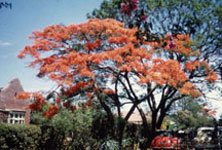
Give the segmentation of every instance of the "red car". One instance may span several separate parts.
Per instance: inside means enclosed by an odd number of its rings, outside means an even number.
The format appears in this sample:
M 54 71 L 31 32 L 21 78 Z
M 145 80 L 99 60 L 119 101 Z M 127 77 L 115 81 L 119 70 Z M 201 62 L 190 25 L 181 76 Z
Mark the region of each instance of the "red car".
M 180 140 L 177 138 L 170 137 L 166 136 L 158 136 L 154 138 L 152 142 L 152 149 L 155 150 L 162 149 L 166 150 L 164 149 L 168 150 L 166 149 L 175 150 L 180 150 Z

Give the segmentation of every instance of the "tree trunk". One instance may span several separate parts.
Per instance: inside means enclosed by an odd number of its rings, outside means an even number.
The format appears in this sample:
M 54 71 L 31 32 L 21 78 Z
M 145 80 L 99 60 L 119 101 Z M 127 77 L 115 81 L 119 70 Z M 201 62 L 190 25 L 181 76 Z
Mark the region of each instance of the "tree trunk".
M 145 142 L 141 148 L 145 150 L 148 150 L 146 149 L 150 146 L 153 139 L 156 135 L 156 126 L 157 116 L 157 112 L 155 111 L 152 112 L 152 119 L 150 128 L 147 122 L 147 121 L 146 119 L 146 123 L 144 119 L 143 120 L 143 124 L 144 130 L 143 134 L 145 135 L 142 135 L 146 138 Z
M 161 110 L 161 112 L 157 122 L 156 128 L 159 129 L 160 129 L 164 119 L 166 115 L 166 111 L 165 110 Z
M 115 132 L 114 127 L 114 117 L 111 110 L 108 105 L 104 102 L 100 96 L 99 92 L 97 90 L 96 95 L 101 105 L 105 111 L 107 115 L 108 119 L 110 123 L 111 131 L 112 135 L 111 133 L 112 138 L 116 139 L 115 138 L 115 134 L 114 130 Z
M 124 120 L 120 119 L 118 123 L 118 128 L 119 134 L 117 135 L 119 135 L 118 139 L 119 147 L 122 147 L 122 143 L 124 131 L 126 124 Z
M 138 107 L 137 108 L 139 112 L 143 122 L 143 135 L 147 140 L 146 139 L 144 143 L 141 143 L 143 144 L 139 147 L 143 150 L 143 149 L 146 150 L 147 150 L 148 146 L 149 148 L 150 142 L 148 141 L 152 140 L 150 138 L 150 132 L 149 127 L 146 116 L 145 115 L 142 109 Z
M 156 133 L 156 128 L 157 116 L 157 112 L 155 111 L 153 111 L 152 114 L 151 128 L 151 135 L 154 137 Z

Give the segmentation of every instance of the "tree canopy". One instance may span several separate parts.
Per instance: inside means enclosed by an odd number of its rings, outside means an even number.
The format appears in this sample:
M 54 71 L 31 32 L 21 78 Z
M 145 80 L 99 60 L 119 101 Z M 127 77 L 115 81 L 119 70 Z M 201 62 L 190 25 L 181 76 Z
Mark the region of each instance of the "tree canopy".
M 196 69 L 190 72 L 188 76 L 190 81 L 198 85 L 198 90 L 203 94 L 203 98 L 208 100 L 207 93 L 213 90 L 216 92 L 217 88 L 210 86 L 205 80 L 206 73 L 195 67 L 197 62 L 207 62 L 210 67 L 222 77 L 221 48 L 222 48 L 221 41 L 222 26 L 221 22 L 222 18 L 222 1 L 218 0 L 208 1 L 210 0 L 188 0 L 184 1 L 172 0 L 164 1 L 166 0 L 104 0 L 99 9 L 95 9 L 92 13 L 88 14 L 88 18 L 98 18 L 102 19 L 107 18 L 112 18 L 124 22 L 126 27 L 131 28 L 137 27 L 138 31 L 136 35 L 138 39 L 149 42 L 158 42 L 163 48 L 169 43 L 164 42 L 166 35 L 171 35 L 175 37 L 178 35 L 189 35 L 189 38 L 193 40 L 191 45 L 192 49 L 198 50 L 201 54 L 197 57 L 191 57 L 192 61 L 186 64 L 188 70 L 190 64 Z M 162 98 L 152 97 L 153 101 L 155 101 L 156 109 L 151 105 L 148 106 L 152 112 L 152 120 L 154 125 L 157 118 L 155 111 L 160 112 L 158 127 L 159 128 L 162 121 L 161 116 L 165 116 L 166 112 L 169 107 L 159 109 L 161 107 L 165 107 L 167 103 L 171 105 L 171 103 L 162 101 Z M 167 58 L 185 63 L 187 58 L 187 57 L 180 58 L 181 54 Z M 168 46 L 174 47 L 174 42 Z M 171 98 L 177 95 L 175 92 Z M 163 91 L 153 94 L 158 95 L 157 93 L 162 93 Z M 216 76 L 214 73 L 214 77 L 212 76 L 215 80 Z M 161 99 L 159 105 L 158 106 L 159 99 Z M 218 84 L 214 84 L 216 87 Z
M 102 19 L 107 18 L 112 18 L 116 19 L 125 23 L 127 27 L 135 27 L 139 28 L 140 32 L 139 36 L 145 37 L 149 41 L 159 41 L 159 37 L 163 37 L 167 34 L 186 34 L 190 35 L 191 39 L 195 41 L 193 46 L 201 52 L 201 55 L 199 56 L 199 60 L 205 60 L 213 66 L 215 71 L 222 75 L 221 54 L 222 43 L 221 39 L 222 27 L 222 1 L 218 0 L 184 0 L 180 1 L 176 0 L 167 0 L 169 1 L 161 0 L 118 0 L 104 0 L 99 9 L 95 9 L 91 14 L 87 14 L 89 18 L 98 18 Z
M 135 109 L 139 111 L 143 119 L 143 123 L 147 124 L 143 109 L 138 106 L 143 102 L 147 102 L 152 112 L 152 131 L 160 127 L 165 116 L 171 105 L 176 101 L 185 96 L 190 96 L 194 98 L 200 97 L 201 93 L 195 85 L 195 80 L 204 78 L 205 82 L 213 82 L 217 80 L 217 74 L 210 67 L 207 61 L 197 59 L 202 55 L 200 51 L 192 47 L 193 42 L 188 34 L 167 34 L 157 42 L 148 41 L 138 38 L 137 34 L 139 30 L 136 28 L 128 28 L 124 27 L 124 23 L 111 19 L 90 19 L 88 22 L 80 24 L 72 24 L 67 26 L 61 25 L 54 25 L 46 27 L 43 31 L 34 31 L 29 38 L 33 41 L 33 45 L 27 45 L 18 55 L 19 58 L 24 58 L 29 54 L 33 60 L 28 66 L 39 69 L 38 77 L 45 77 L 56 82 L 60 91 L 56 90 L 55 100 L 54 104 L 49 104 L 48 108 L 43 114 L 49 118 L 58 113 L 61 107 L 65 107 L 71 110 L 77 109 L 77 105 L 74 105 L 76 101 L 83 101 L 85 106 L 90 107 L 94 101 L 98 101 L 107 113 L 110 123 L 114 124 L 113 114 L 111 109 L 107 103 L 109 100 L 115 106 L 119 116 L 121 116 L 121 108 L 126 104 L 133 104 L 124 119 L 127 121 Z M 40 110 L 47 104 L 44 96 L 38 93 L 21 93 L 16 96 L 21 99 L 33 97 L 33 102 L 27 107 L 33 110 Z M 202 75 L 198 76 L 201 71 Z

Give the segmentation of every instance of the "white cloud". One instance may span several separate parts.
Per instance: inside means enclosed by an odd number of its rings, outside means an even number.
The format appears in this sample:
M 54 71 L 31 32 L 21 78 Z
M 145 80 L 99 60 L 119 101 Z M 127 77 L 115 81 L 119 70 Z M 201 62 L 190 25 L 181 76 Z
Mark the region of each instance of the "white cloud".
M 5 42 L 0 40 L 0 46 L 9 46 L 13 44 L 9 42 Z

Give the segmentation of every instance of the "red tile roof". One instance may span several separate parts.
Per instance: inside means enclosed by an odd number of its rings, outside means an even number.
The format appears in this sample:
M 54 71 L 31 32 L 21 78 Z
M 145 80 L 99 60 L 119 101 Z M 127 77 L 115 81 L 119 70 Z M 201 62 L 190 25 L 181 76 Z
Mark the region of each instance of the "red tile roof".
M 19 80 L 19 79 L 16 78 L 9 82 L 9 83 L 5 88 L 1 89 L 0 94 L 0 109 L 3 110 L 11 110 L 26 111 L 25 108 L 26 104 L 27 106 L 29 102 L 29 100 L 18 100 L 14 97 L 20 92 L 22 92 L 24 91 Z

